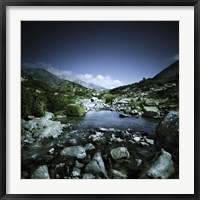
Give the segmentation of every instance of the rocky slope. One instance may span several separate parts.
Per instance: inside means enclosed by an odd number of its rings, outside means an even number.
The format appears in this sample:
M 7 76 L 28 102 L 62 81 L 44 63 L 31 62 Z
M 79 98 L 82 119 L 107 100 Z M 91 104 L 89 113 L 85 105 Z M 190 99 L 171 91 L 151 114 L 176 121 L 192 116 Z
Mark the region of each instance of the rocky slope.
M 158 79 L 167 78 L 173 77 L 179 75 L 179 60 L 173 63 L 168 67 L 163 70 L 154 77 L 154 79 Z

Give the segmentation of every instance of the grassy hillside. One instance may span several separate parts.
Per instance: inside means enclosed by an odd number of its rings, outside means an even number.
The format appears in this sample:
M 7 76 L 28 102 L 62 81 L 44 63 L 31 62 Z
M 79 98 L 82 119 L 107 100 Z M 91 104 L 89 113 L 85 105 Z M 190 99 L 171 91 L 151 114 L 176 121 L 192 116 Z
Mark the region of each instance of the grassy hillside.
M 29 116 L 33 115 L 37 117 L 43 116 L 45 111 L 47 111 L 55 113 L 59 112 L 64 113 L 68 105 L 76 103 L 79 99 L 92 97 L 93 90 L 88 89 L 82 86 L 72 82 L 68 81 L 64 81 L 56 85 L 48 84 L 49 80 L 44 80 L 42 81 L 36 80 L 29 74 L 25 71 L 22 70 L 21 79 L 21 117 L 26 118 Z

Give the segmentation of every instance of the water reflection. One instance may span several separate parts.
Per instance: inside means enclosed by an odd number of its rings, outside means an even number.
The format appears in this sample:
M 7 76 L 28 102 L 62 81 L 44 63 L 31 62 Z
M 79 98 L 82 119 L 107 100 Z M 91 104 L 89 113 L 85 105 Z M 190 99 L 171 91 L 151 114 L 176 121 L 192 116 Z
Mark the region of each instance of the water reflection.
M 137 131 L 142 131 L 147 132 L 150 134 L 154 134 L 155 132 L 155 128 L 158 123 L 158 120 L 151 119 L 140 117 L 133 116 L 122 118 L 119 117 L 120 112 L 112 111 L 90 111 L 86 113 L 84 117 L 80 118 L 74 118 L 68 118 L 69 121 L 73 121 L 74 122 L 73 129 L 87 129 L 103 127 L 106 128 L 114 128 L 122 130 L 125 130 L 129 128 L 134 130 Z M 75 119 L 76 119 L 76 123 L 75 120 Z

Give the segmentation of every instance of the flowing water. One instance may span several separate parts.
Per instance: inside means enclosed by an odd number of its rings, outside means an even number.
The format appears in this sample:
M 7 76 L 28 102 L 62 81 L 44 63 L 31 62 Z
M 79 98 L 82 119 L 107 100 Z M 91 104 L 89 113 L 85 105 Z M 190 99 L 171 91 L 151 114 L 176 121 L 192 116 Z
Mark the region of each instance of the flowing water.
M 121 130 L 125 130 L 130 129 L 134 131 L 146 132 L 150 135 L 155 135 L 155 128 L 159 121 L 154 119 L 140 117 L 132 116 L 121 118 L 119 116 L 120 112 L 114 111 L 103 110 L 101 111 L 91 111 L 87 112 L 84 116 L 80 117 L 67 117 L 66 119 L 62 120 L 61 119 L 62 123 L 71 122 L 73 123 L 71 130 L 66 130 L 64 134 L 62 135 L 64 135 L 75 130 L 76 130 L 76 134 L 70 134 L 70 139 L 74 138 L 81 137 L 80 133 L 87 132 L 87 130 L 89 130 L 99 128 L 112 128 Z M 50 148 L 55 147 L 56 144 L 58 140 L 66 140 L 65 136 L 57 139 L 54 139 L 50 138 L 46 140 L 47 141 L 41 145 L 43 146 L 39 146 L 31 145 L 30 146 L 29 150 L 22 149 L 22 162 L 31 162 L 31 160 L 34 160 L 39 158 L 43 155 L 44 155 L 48 152 Z

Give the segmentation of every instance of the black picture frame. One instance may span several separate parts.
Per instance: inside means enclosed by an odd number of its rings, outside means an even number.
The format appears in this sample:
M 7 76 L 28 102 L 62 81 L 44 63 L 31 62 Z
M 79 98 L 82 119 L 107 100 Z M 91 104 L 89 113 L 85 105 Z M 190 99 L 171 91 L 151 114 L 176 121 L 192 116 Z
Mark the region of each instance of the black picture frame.
M 4 0 L 0 2 L 0 25 L 0 53 L 1 57 L 0 74 L 0 195 L 1 199 L 30 199 L 28 200 L 37 199 L 98 199 L 141 199 L 139 200 L 147 199 L 151 200 L 156 199 L 161 199 L 165 200 L 170 199 L 200 199 L 199 190 L 200 190 L 199 183 L 199 168 L 200 164 L 199 153 L 199 148 L 198 144 L 200 143 L 199 130 L 199 107 L 198 103 L 200 98 L 199 97 L 200 92 L 198 91 L 200 83 L 198 79 L 200 75 L 199 69 L 200 61 L 200 1 L 198 0 L 98 0 L 94 1 L 90 0 L 58 0 L 60 1 L 52 0 Z M 194 137 L 194 154 L 195 158 L 194 169 L 195 174 L 194 178 L 194 194 L 124 194 L 66 194 L 68 195 L 60 194 L 32 194 L 28 195 L 22 194 L 7 194 L 6 191 L 6 7 L 9 6 L 194 6 L 194 22 L 195 27 L 194 31 L 195 41 L 195 51 L 194 58 L 195 62 L 194 83 L 195 88 L 194 95 L 195 112 L 194 115 L 194 126 L 195 130 Z

